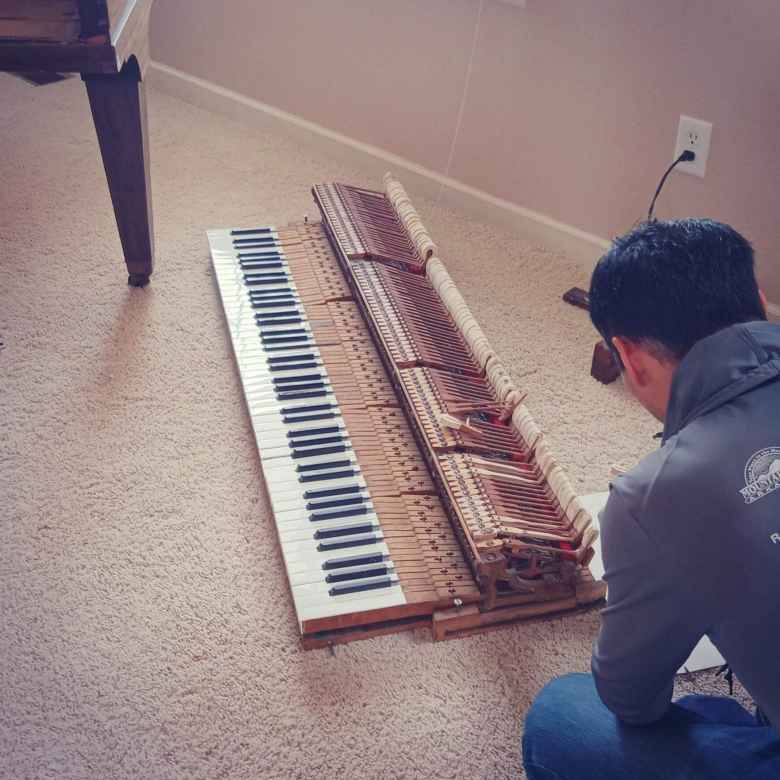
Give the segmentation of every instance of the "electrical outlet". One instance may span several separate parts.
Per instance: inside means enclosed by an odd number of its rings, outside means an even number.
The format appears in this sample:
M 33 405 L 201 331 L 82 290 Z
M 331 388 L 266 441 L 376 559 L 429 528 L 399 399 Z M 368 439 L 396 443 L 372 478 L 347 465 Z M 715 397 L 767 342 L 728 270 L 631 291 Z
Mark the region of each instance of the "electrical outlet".
M 675 150 L 673 159 L 677 159 L 685 150 L 693 151 L 696 155 L 694 160 L 689 162 L 680 162 L 674 170 L 704 178 L 710 147 L 712 128 L 712 124 L 703 120 L 681 115 L 679 123 Z

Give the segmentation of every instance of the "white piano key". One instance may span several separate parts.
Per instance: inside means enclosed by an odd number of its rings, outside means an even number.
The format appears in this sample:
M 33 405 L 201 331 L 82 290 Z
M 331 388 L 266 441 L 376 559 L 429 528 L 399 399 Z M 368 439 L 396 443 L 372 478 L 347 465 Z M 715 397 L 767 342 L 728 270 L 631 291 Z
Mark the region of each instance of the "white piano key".
M 291 588 L 299 621 L 302 625 L 306 621 L 362 611 L 367 611 L 401 605 L 407 603 L 399 583 L 391 587 L 372 591 L 365 591 L 338 597 L 329 596 L 326 589 L 313 586 L 299 586 Z

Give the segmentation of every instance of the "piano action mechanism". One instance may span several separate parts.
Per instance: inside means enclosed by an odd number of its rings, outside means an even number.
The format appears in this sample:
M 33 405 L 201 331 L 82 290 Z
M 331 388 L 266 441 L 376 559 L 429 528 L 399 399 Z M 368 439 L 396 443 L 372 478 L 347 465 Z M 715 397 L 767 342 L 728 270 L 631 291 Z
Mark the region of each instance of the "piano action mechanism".
M 562 469 L 555 462 L 519 391 L 460 295 L 402 186 L 388 174 L 384 193 L 336 184 L 317 185 L 312 191 L 323 221 L 286 226 L 208 231 L 212 260 L 259 451 L 304 647 L 318 647 L 427 624 L 437 640 L 503 623 L 584 606 L 602 599 L 606 588 L 587 571 L 597 533 Z

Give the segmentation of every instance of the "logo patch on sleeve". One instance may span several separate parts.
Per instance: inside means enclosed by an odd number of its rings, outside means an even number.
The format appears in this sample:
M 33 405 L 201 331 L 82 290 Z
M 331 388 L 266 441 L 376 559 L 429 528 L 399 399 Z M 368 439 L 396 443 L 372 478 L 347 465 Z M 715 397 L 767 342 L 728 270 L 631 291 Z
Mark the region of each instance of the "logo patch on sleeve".
M 748 505 L 780 488 L 780 447 L 769 447 L 758 451 L 751 456 L 746 465 L 744 475 L 746 486 L 739 491 Z

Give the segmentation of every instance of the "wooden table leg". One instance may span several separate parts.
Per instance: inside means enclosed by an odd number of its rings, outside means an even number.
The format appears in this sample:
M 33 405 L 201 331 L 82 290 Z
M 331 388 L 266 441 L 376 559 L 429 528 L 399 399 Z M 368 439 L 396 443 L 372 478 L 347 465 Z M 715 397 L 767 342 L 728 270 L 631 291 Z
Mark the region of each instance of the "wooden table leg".
M 82 75 L 87 90 L 129 276 L 128 283 L 132 286 L 146 286 L 152 273 L 154 246 L 149 162 L 148 133 L 144 87 L 135 57 L 131 57 L 117 75 Z

